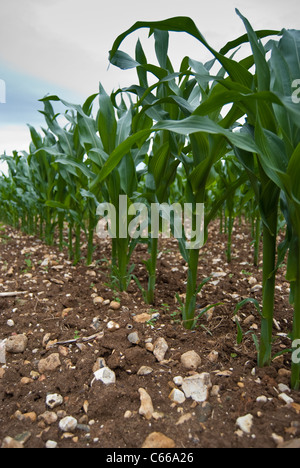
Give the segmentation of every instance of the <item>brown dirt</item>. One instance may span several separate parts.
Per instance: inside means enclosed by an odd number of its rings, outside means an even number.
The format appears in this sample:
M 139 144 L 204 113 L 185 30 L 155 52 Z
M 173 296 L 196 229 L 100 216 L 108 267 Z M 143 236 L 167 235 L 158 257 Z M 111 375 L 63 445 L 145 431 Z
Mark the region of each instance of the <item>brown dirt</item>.
M 199 308 L 219 302 L 224 303 L 199 320 L 197 329 L 186 331 L 180 322 L 174 294 L 185 292 L 186 268 L 173 240 L 161 240 L 155 306 L 146 306 L 135 283 L 131 283 L 127 293 L 114 292 L 109 285 L 109 270 L 110 246 L 108 241 L 97 241 L 95 257 L 98 261 L 88 268 L 83 262 L 75 266 L 68 262 L 67 253 L 45 245 L 38 239 L 8 227 L 0 233 L 0 292 L 20 290 L 29 293 L 15 297 L 0 298 L 0 340 L 19 333 L 25 333 L 28 338 L 27 349 L 21 354 L 7 354 L 7 362 L 0 375 L 0 445 L 6 436 L 14 437 L 29 432 L 25 448 L 44 448 L 47 440 L 55 440 L 61 448 L 140 448 L 147 435 L 154 431 L 161 432 L 175 441 L 176 448 L 220 448 L 277 447 L 273 433 L 287 441 L 300 437 L 300 392 L 290 392 L 295 404 L 287 406 L 279 397 L 279 383 L 289 384 L 290 352 L 272 361 L 271 367 L 260 369 L 256 368 L 256 352 L 252 334 L 259 336 L 260 317 L 252 304 L 246 305 L 239 313 L 244 334 L 243 344 L 236 345 L 237 327 L 232 319 L 236 304 L 243 298 L 254 297 L 261 302 L 261 291 L 251 292 L 250 276 L 261 284 L 261 268 L 254 267 L 251 240 L 247 227 L 237 225 L 234 234 L 233 259 L 231 264 L 226 264 L 225 251 L 226 236 L 218 234 L 218 226 L 214 225 L 199 262 L 199 282 L 215 271 L 227 274 L 213 279 L 219 283 L 206 284 L 198 301 Z M 210 372 L 213 385 L 219 385 L 219 395 L 209 397 L 209 412 L 205 415 L 202 407 L 188 398 L 182 405 L 174 405 L 168 397 L 172 389 L 174 376 L 187 376 L 191 373 L 182 367 L 179 356 L 189 350 L 196 350 L 203 360 L 197 372 Z M 288 285 L 284 277 L 284 269 L 280 269 L 277 281 L 274 333 L 274 353 L 290 347 L 290 340 L 283 334 L 291 332 L 292 310 L 288 301 Z M 60 393 L 64 399 L 63 405 L 54 409 L 60 418 L 66 415 L 74 416 L 82 425 L 66 437 L 58 427 L 58 422 L 48 425 L 38 417 L 47 410 L 45 402 L 48 393 Z M 108 366 L 116 372 L 116 384 L 107 386 L 96 380 L 92 385 L 93 367 L 98 357 L 104 357 Z M 140 399 L 138 389 L 142 387 L 147 390 L 152 399 L 155 410 L 164 414 L 162 418 L 147 420 L 139 415 Z M 162 364 L 145 347 L 145 340 L 151 337 L 153 342 L 160 336 L 166 338 L 169 348 Z M 48 348 L 43 340 L 48 333 L 51 340 L 64 341 L 92 335 L 102 329 L 104 336 L 78 346 L 74 343 Z M 54 371 L 38 374 L 38 361 L 54 352 L 60 352 L 61 366 Z M 147 279 L 142 260 L 148 256 L 145 246 L 139 245 L 134 253 L 135 273 L 144 285 Z M 254 416 L 251 434 L 237 435 L 236 418 L 250 413 Z M 113 312 L 107 305 L 93 305 L 93 294 L 110 300 L 119 299 L 122 308 Z M 134 322 L 134 316 L 147 311 L 159 313 L 159 318 L 151 324 Z M 34 412 L 37 416 L 36 421 L 20 420 L 15 416 L 18 410 L 22 413 Z M 141 339 L 140 344 L 132 345 L 126 337 L 133 331 L 137 331 Z M 145 377 L 136 374 L 142 365 L 152 366 L 153 372 Z M 121 326 L 117 331 L 107 331 L 108 320 L 113 320 Z M 181 415 L 191 413 L 190 419 L 182 424 L 176 424 Z M 211 362 L 208 357 L 212 350 L 219 352 L 217 362 Z M 265 403 L 256 402 L 256 398 L 264 394 L 269 400 Z M 35 376 L 28 384 L 21 383 L 21 378 Z M 255 318 L 248 324 L 242 323 L 251 314 Z M 40 264 L 50 255 L 49 266 Z M 123 418 L 128 409 L 132 412 L 131 417 Z M 15 324 L 11 327 L 6 323 L 10 318 Z

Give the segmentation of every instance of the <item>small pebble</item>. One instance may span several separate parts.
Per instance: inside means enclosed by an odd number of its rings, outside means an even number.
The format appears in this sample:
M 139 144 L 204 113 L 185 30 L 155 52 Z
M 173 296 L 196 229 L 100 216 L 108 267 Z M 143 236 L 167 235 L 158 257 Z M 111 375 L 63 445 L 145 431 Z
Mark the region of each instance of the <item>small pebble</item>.
M 249 434 L 251 433 L 251 429 L 253 424 L 253 415 L 249 414 L 246 415 L 238 418 L 237 417 L 236 423 L 239 427 L 244 433 Z
M 285 402 L 286 404 L 290 404 L 294 402 L 294 400 L 285 393 L 282 393 L 278 395 L 278 398 Z
M 48 448 L 52 449 L 57 448 L 58 445 L 56 441 L 48 440 L 45 445 L 46 448 Z
M 95 372 L 94 371 L 94 376 L 96 380 L 100 380 L 101 381 L 106 385 L 113 384 L 116 382 L 116 378 L 115 374 L 111 369 L 107 367 L 102 367 L 104 368 L 101 368 Z
M 25 350 L 28 342 L 28 338 L 23 334 L 17 334 L 19 335 L 14 335 L 7 338 L 5 346 L 7 352 L 12 353 L 23 353 Z
M 258 403 L 266 403 L 268 400 L 269 399 L 265 396 L 264 395 L 257 397 L 256 400 Z
M 181 404 L 186 400 L 185 395 L 181 390 L 177 389 L 174 388 L 169 395 L 169 397 L 172 401 L 176 403 Z
M 176 376 L 173 379 L 173 383 L 174 381 L 175 385 L 180 386 L 182 386 L 183 382 L 183 377 L 181 376 Z
M 133 344 L 138 344 L 140 342 L 140 338 L 139 337 L 138 332 L 133 332 L 129 334 L 127 338 L 128 338 L 129 342 Z
M 286 384 L 281 383 L 278 385 L 278 389 L 279 389 L 281 393 L 288 392 L 289 394 L 291 390 L 290 389 Z
M 153 371 L 153 369 L 151 367 L 147 366 L 141 366 L 137 373 L 137 375 L 141 376 L 142 375 L 147 375 L 152 373 Z
M 59 394 L 48 394 L 46 398 L 46 405 L 51 409 L 52 409 L 63 404 L 63 397 Z
M 71 432 L 75 430 L 77 426 L 78 422 L 77 421 L 74 417 L 70 416 L 65 416 L 59 423 L 59 428 L 64 432 Z

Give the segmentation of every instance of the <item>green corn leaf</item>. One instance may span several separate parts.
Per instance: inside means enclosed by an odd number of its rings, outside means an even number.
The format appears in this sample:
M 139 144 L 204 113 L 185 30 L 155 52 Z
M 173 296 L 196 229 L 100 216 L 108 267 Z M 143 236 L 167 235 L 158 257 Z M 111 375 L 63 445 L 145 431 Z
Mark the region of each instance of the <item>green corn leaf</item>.
M 78 161 L 74 159 L 69 157 L 67 158 L 61 158 L 57 157 L 55 161 L 56 163 L 64 165 L 68 167 L 69 168 L 74 168 L 79 169 L 81 173 L 91 180 L 94 178 L 94 175 L 88 168 L 85 164 Z M 74 174 L 78 177 L 80 176 L 76 173 L 72 173 Z
M 238 303 L 236 307 L 234 312 L 234 316 L 236 316 L 238 312 L 245 304 L 250 303 L 254 304 L 255 307 L 260 316 L 262 315 L 261 308 L 259 303 L 256 299 L 252 298 L 247 298 Z
M 230 50 L 235 49 L 241 45 L 248 42 L 249 38 L 248 34 L 243 34 L 245 35 L 240 36 L 236 39 L 228 42 L 226 45 L 221 48 L 219 52 L 224 55 L 230 51 Z M 261 39 L 270 36 L 278 36 L 282 32 L 278 30 L 259 30 L 254 32 L 257 38 Z
M 100 82 L 99 89 L 100 89 L 99 96 L 99 102 L 100 108 L 98 114 L 98 128 L 99 132 L 102 142 L 104 150 L 109 154 L 114 150 L 116 142 L 117 124 L 114 108 L 112 104 L 111 98 L 108 96 Z
M 288 30 L 284 29 L 283 34 L 278 46 L 285 60 L 288 65 L 291 75 L 292 80 L 295 79 L 299 79 L 300 75 L 300 57 L 299 53 L 300 49 L 300 30 Z
M 110 62 L 115 66 L 123 70 L 134 68 L 135 68 L 141 64 L 132 58 L 126 53 L 122 51 L 118 50 L 117 50 L 113 57 L 112 56 Z
M 300 142 L 295 149 L 289 161 L 289 162 L 287 170 L 287 175 L 289 178 L 291 182 L 291 191 L 290 195 L 293 199 L 296 204 L 300 207 L 300 186 L 299 182 L 300 178 Z
M 92 111 L 93 105 L 94 100 L 95 100 L 98 95 L 98 93 L 95 93 L 93 94 L 87 98 L 82 107 L 82 110 L 85 115 L 90 116 Z
M 184 32 L 192 36 L 202 43 L 215 57 L 223 66 L 234 81 L 240 82 L 251 88 L 252 76 L 243 66 L 219 53 L 212 48 L 207 42 L 196 26 L 192 19 L 188 17 L 181 17 L 168 18 L 167 20 L 150 22 L 137 22 L 129 29 L 117 37 L 109 54 L 110 61 L 112 61 L 120 45 L 128 35 L 141 28 L 150 28 L 150 35 L 155 30 L 167 31 Z
M 258 85 L 258 91 L 265 91 L 270 89 L 270 72 L 269 67 L 265 58 L 265 51 L 263 46 L 259 40 L 248 20 L 236 9 L 236 12 L 243 22 L 246 28 L 252 50 L 255 63 Z
M 167 121 L 158 122 L 153 128 L 153 130 L 168 130 L 182 135 L 186 135 L 200 132 L 204 132 L 215 135 L 222 135 L 232 144 L 247 151 L 257 152 L 258 148 L 252 138 L 247 135 L 241 135 L 236 132 L 232 132 L 219 126 L 218 124 L 212 121 L 208 117 L 202 116 L 195 116 L 191 116 L 179 121 Z
M 284 190 L 284 186 L 283 179 L 285 175 L 287 169 L 288 163 L 287 157 L 285 151 L 284 144 L 281 139 L 271 132 L 265 130 L 258 124 L 255 130 L 255 139 L 256 143 L 259 148 L 258 152 L 260 157 L 260 161 L 263 168 L 268 177 L 273 181 L 276 185 Z
M 140 40 L 138 39 L 136 46 L 135 53 L 136 59 L 139 64 L 143 65 L 144 66 L 137 67 L 137 73 L 139 78 L 139 82 L 141 86 L 145 88 L 145 89 L 148 88 L 147 72 L 144 67 L 147 63 L 147 59 L 141 44 Z
M 97 128 L 96 123 L 94 119 L 78 113 L 77 119 L 78 123 L 78 129 L 80 142 L 83 147 L 87 150 L 91 148 L 97 148 L 102 149 L 103 147 L 101 141 L 97 135 Z
M 128 195 L 128 197 L 132 197 L 135 190 L 137 190 L 137 179 L 136 168 L 132 157 L 130 153 L 127 153 L 122 159 L 118 168 L 120 176 L 120 183 L 122 190 L 123 188 L 124 193 Z
M 143 144 L 148 137 L 151 133 L 151 130 L 145 129 L 147 130 L 142 130 L 130 136 L 113 150 L 100 172 L 95 179 L 91 182 L 90 187 L 90 191 L 97 185 L 102 183 L 119 163 L 126 153 L 128 153 L 132 147 L 136 144 Z
M 168 48 L 169 44 L 169 36 L 168 31 L 164 31 L 157 29 L 154 30 L 155 46 L 156 56 L 158 60 L 159 64 L 161 68 L 166 69 L 167 67 Z

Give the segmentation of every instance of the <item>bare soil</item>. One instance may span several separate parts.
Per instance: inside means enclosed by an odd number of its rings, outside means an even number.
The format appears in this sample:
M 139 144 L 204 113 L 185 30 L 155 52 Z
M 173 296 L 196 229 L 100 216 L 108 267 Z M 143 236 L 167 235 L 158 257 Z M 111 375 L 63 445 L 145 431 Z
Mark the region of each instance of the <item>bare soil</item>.
M 174 440 L 176 448 L 271 448 L 300 437 L 300 392 L 287 393 L 295 402 L 288 405 L 280 399 L 279 383 L 289 385 L 290 353 L 284 354 L 272 361 L 271 367 L 257 369 L 255 344 L 252 335 L 259 337 L 260 319 L 254 304 L 248 304 L 237 313 L 244 333 L 243 342 L 237 346 L 237 327 L 233 319 L 235 307 L 243 298 L 252 297 L 261 302 L 262 269 L 253 265 L 253 252 L 249 227 L 236 225 L 233 240 L 233 259 L 229 265 L 226 261 L 226 236 L 220 234 L 216 223 L 211 229 L 208 242 L 202 251 L 199 263 L 199 282 L 213 273 L 218 273 L 204 287 L 198 300 L 199 311 L 210 304 L 221 303 L 199 319 L 196 329 L 189 331 L 183 328 L 175 295 L 185 293 L 186 266 L 179 253 L 176 241 L 161 238 L 155 305 L 146 305 L 136 284 L 132 281 L 127 293 L 112 290 L 109 273 L 110 241 L 97 240 L 94 265 L 87 267 L 83 261 L 75 266 L 68 260 L 67 251 L 59 252 L 58 248 L 46 246 L 39 239 L 8 227 L 0 233 L 0 292 L 23 291 L 27 293 L 13 297 L 0 297 L 0 340 L 22 333 L 28 337 L 27 349 L 21 354 L 6 353 L 6 365 L 0 364 L 0 446 L 5 436 L 25 438 L 24 447 L 29 448 L 43 448 L 48 440 L 56 441 L 61 448 L 140 448 L 148 434 L 159 431 Z M 209 372 L 215 392 L 204 407 L 188 397 L 183 404 L 173 404 L 169 397 L 175 375 L 185 377 L 193 373 L 182 366 L 180 359 L 183 352 L 195 350 L 202 357 L 197 373 Z M 292 309 L 288 303 L 289 287 L 282 267 L 277 277 L 274 332 L 274 354 L 292 346 L 287 335 L 292 328 Z M 116 383 L 106 386 L 100 381 L 92 382 L 94 365 L 100 356 L 116 374 Z M 46 424 L 40 416 L 48 409 L 45 402 L 49 392 L 63 395 L 64 403 L 53 410 L 58 416 L 58 422 Z M 144 286 L 148 281 L 143 262 L 148 256 L 146 246 L 141 243 L 133 254 L 134 272 Z M 162 414 L 160 418 L 147 420 L 139 414 L 140 401 L 139 388 L 144 388 L 151 397 L 155 411 Z M 146 349 L 146 343 L 159 337 L 164 337 L 169 347 L 164 361 L 158 362 L 152 352 Z M 56 370 L 38 373 L 38 362 L 52 353 L 59 353 L 61 364 Z M 74 432 L 65 434 L 59 428 L 59 420 L 66 415 L 73 416 L 80 423 Z M 253 414 L 253 424 L 250 434 L 241 434 L 236 424 L 237 417 Z M 108 304 L 94 305 L 94 296 L 120 301 L 121 308 L 113 311 Z M 134 318 L 144 312 L 160 314 L 149 322 L 137 323 Z M 141 366 L 150 366 L 154 372 L 144 376 L 136 374 Z M 130 343 L 127 336 L 137 330 L 140 340 L 138 344 Z M 121 328 L 110 332 L 106 324 L 114 320 Z M 81 339 L 97 334 L 97 338 L 85 342 Z M 266 403 L 255 401 L 261 395 L 267 397 Z M 218 353 L 216 361 L 210 358 L 212 350 Z M 31 419 L 19 416 L 31 412 Z M 182 415 L 188 415 L 185 422 L 180 424 Z

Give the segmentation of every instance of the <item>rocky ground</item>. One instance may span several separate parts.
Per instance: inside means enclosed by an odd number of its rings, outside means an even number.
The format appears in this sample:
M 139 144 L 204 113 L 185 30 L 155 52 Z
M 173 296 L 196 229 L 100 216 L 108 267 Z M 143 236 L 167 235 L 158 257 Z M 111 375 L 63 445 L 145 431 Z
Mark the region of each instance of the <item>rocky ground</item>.
M 51 448 L 139 448 L 143 447 L 190 448 L 262 448 L 300 446 L 300 393 L 289 389 L 291 353 L 286 353 L 275 359 L 269 368 L 257 369 L 255 344 L 252 335 L 259 337 L 259 314 L 253 304 L 248 304 L 237 313 L 244 335 L 242 343 L 237 345 L 237 327 L 233 318 L 236 305 L 244 298 L 251 297 L 261 301 L 261 268 L 254 267 L 251 240 L 247 227 L 237 225 L 234 234 L 233 259 L 231 264 L 226 264 L 225 249 L 226 236 L 218 234 L 218 225 L 213 225 L 199 263 L 199 282 L 209 276 L 214 276 L 204 287 L 198 299 L 199 312 L 208 305 L 222 303 L 204 313 L 193 331 L 187 331 L 182 326 L 175 294 L 184 294 L 187 268 L 178 251 L 174 240 L 161 240 L 158 264 L 158 279 L 155 305 L 146 306 L 134 281 L 125 294 L 114 291 L 109 278 L 110 241 L 97 241 L 94 264 L 88 267 L 83 262 L 75 266 L 67 259 L 67 254 L 9 227 L 2 227 L 0 231 L 0 447 Z M 274 354 L 292 346 L 288 337 L 292 322 L 292 311 L 288 301 L 289 286 L 281 268 L 277 278 L 274 332 Z M 143 285 L 147 278 L 142 260 L 148 258 L 145 246 L 140 244 L 134 253 L 135 273 Z

